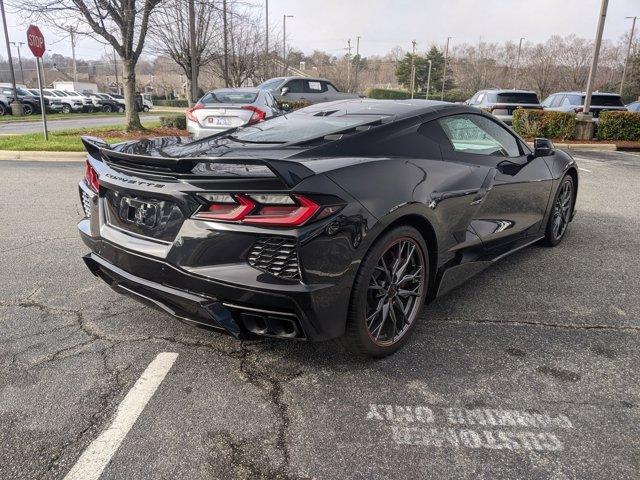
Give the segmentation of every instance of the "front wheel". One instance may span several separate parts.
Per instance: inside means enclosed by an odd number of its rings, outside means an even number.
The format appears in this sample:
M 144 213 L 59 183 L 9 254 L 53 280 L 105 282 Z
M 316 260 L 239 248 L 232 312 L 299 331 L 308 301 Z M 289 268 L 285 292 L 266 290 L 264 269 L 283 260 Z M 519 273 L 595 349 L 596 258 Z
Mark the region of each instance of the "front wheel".
M 27 103 L 23 104 L 23 112 L 25 116 L 28 116 L 33 114 L 33 107 L 29 104 L 25 104 Z
M 548 246 L 555 246 L 559 244 L 564 237 L 573 213 L 575 192 L 573 178 L 569 175 L 565 175 L 562 180 L 558 189 L 545 231 L 545 235 L 543 243 Z
M 62 113 L 66 114 L 70 114 L 72 110 L 70 106 L 71 105 L 65 104 L 62 108 Z
M 353 287 L 346 329 L 345 341 L 348 348 L 360 354 L 378 358 L 392 354 L 407 341 L 425 301 L 427 292 L 429 267 L 427 249 L 424 239 L 415 228 L 408 226 L 401 226 L 387 233 L 374 244 L 363 259 Z
M 7 109 L 4 104 L 0 103 L 0 116 L 3 116 L 7 114 Z
M 149 112 L 150 110 L 151 109 L 147 106 L 143 106 L 142 110 L 144 111 L 142 112 Z
M 112 107 L 109 105 L 104 105 L 102 109 L 103 111 L 104 112 L 109 113 L 113 111 Z

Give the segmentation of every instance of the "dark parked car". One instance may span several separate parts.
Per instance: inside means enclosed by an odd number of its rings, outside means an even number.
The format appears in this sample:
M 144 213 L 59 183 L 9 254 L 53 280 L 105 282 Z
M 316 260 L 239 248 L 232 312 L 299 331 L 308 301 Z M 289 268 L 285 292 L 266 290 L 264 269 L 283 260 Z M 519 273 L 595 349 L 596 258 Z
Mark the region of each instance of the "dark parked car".
M 86 95 L 92 100 L 95 109 L 99 111 L 108 112 L 120 112 L 124 111 L 124 106 L 122 105 L 116 100 L 110 97 L 109 95 L 100 93 L 90 93 Z
M 23 111 L 25 115 L 30 115 L 34 113 L 41 113 L 40 99 L 24 88 L 18 87 L 17 90 L 18 99 L 23 107 Z M 12 113 L 10 105 L 14 100 L 13 89 L 10 87 L 0 87 L 0 116 Z M 45 98 L 45 108 L 49 106 L 49 101 Z
M 517 108 L 535 109 L 542 109 L 542 107 L 536 93 L 532 91 L 518 90 L 506 90 L 492 89 L 490 90 L 481 90 L 465 103 L 488 111 L 507 124 L 511 126 L 514 112 Z
M 542 104 L 545 110 L 579 113 L 583 111 L 586 94 L 583 92 L 561 92 L 552 94 L 544 100 Z M 628 111 L 623 103 L 620 95 L 612 93 L 594 92 L 592 94 L 590 111 L 596 120 L 602 111 Z
M 148 139 L 111 146 L 96 138 L 83 138 L 88 154 L 85 177 L 79 186 L 85 217 L 78 225 L 81 237 L 92 252 L 83 258 L 90 270 L 116 290 L 185 320 L 226 331 L 235 337 L 267 336 L 319 341 L 346 335 L 346 343 L 364 355 L 389 355 L 407 341 L 425 302 L 445 293 L 508 254 L 538 241 L 553 247 L 562 240 L 573 215 L 579 175 L 573 159 L 544 139 L 537 139 L 533 150 L 518 136 L 487 113 L 468 106 L 422 100 L 389 101 L 353 100 L 321 104 L 196 141 L 183 137 Z
M 305 102 L 311 104 L 347 99 L 359 98 L 361 95 L 353 93 L 341 92 L 328 80 L 324 78 L 316 78 L 294 76 L 290 77 L 279 77 L 270 79 L 257 86 L 257 88 L 270 91 L 274 98 L 280 102 Z

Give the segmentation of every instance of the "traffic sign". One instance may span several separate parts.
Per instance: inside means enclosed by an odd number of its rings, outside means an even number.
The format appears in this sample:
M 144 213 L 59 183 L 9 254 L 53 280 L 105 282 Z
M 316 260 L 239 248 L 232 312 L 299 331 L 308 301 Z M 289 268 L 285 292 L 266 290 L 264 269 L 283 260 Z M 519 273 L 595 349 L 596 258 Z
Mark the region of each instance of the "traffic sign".
M 28 45 L 34 56 L 39 58 L 42 57 L 45 51 L 45 42 L 44 37 L 38 27 L 34 25 L 30 25 L 27 31 L 27 35 Z

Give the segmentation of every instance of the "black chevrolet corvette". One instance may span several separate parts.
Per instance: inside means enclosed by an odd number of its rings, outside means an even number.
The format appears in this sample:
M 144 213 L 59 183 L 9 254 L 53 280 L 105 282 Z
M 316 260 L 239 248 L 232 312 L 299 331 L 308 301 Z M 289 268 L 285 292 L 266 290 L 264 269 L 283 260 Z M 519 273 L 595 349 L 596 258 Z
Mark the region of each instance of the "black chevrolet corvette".
M 375 356 L 389 355 L 407 341 L 425 303 L 453 288 L 506 255 L 537 241 L 553 247 L 561 241 L 573 216 L 579 175 L 574 160 L 545 139 L 537 139 L 532 151 L 523 140 L 489 114 L 467 106 L 428 101 L 348 100 L 321 104 L 197 141 L 177 137 L 142 140 L 111 146 L 96 138 L 83 138 L 88 154 L 85 177 L 80 183 L 80 196 L 86 217 L 78 225 L 82 238 L 91 251 L 84 259 L 90 270 L 116 290 L 182 319 L 225 331 L 238 338 L 265 336 L 316 341 L 340 337 L 357 352 Z

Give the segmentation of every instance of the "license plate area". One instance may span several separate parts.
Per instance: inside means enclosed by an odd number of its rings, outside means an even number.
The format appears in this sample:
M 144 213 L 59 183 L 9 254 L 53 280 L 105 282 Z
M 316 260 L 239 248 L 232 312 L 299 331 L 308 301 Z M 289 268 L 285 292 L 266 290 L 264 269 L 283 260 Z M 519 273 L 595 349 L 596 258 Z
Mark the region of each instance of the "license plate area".
M 173 242 L 184 221 L 184 216 L 176 203 L 168 200 L 128 194 L 114 190 L 107 189 L 105 193 L 104 200 L 106 223 L 113 227 L 136 235 L 166 242 Z

